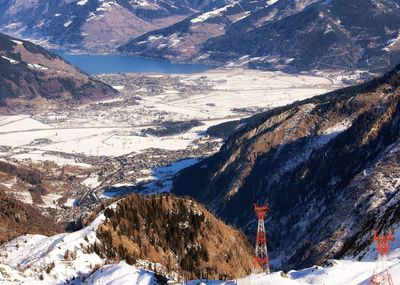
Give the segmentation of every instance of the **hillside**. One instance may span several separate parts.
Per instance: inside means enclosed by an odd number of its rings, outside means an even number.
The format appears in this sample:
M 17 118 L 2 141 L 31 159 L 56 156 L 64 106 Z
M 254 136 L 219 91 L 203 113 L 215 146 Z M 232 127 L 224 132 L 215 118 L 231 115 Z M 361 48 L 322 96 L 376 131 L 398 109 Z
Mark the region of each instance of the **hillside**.
M 0 33 L 0 113 L 37 112 L 42 109 L 50 109 L 56 105 L 67 103 L 77 103 L 86 101 L 92 99 L 98 99 L 110 97 L 116 95 L 117 91 L 105 84 L 90 77 L 68 63 L 58 56 L 53 54 L 38 46 L 27 41 L 18 40 Z
M 89 50 L 93 52 L 106 52 L 127 41 L 144 33 L 171 25 L 195 13 L 223 5 L 226 0 L 198 0 L 194 1 L 180 0 L 175 1 L 169 0 L 136 0 L 132 1 L 124 0 L 63 0 L 59 1 L 41 0 L 27 2 L 22 0 L 17 1 L 7 0 L 0 0 L 0 31 L 19 37 L 40 40 L 52 45 Z
M 68 280 L 90 281 L 91 274 L 104 265 L 125 261 L 129 264 L 144 269 L 150 269 L 164 276 L 176 277 L 176 273 L 192 278 L 208 272 L 210 278 L 225 278 L 244 277 L 250 273 L 252 265 L 252 250 L 245 236 L 240 232 L 218 220 L 196 202 L 171 196 L 151 196 L 145 197 L 132 195 L 111 205 L 99 213 L 87 227 L 72 233 L 64 233 L 50 237 L 38 235 L 25 235 L 0 246 L 0 264 L 4 266 L 9 275 L 19 275 L 19 280 L 30 282 L 45 280 L 47 284 L 59 284 Z M 101 272 L 96 272 L 93 278 L 101 278 Z
M 207 211 L 198 204 L 192 201 L 168 196 L 164 197 L 157 196 L 149 198 L 133 195 L 121 201 L 115 210 L 106 210 L 105 215 L 108 219 L 97 231 L 101 244 L 95 251 L 99 254 L 103 254 L 109 258 L 124 259 L 133 264 L 136 259 L 143 259 L 164 265 L 171 271 L 186 271 L 193 277 L 200 277 L 202 271 L 208 271 L 211 279 L 220 276 L 225 276 L 232 278 L 249 274 L 252 267 L 252 250 L 244 235 L 219 221 Z
M 33 234 L 52 235 L 61 231 L 61 228 L 51 219 L 42 215 L 38 210 L 13 198 L 0 189 L 0 244 L 27 233 Z
M 266 221 L 272 262 L 275 268 L 298 268 L 319 264 L 329 258 L 339 258 L 345 255 L 356 255 L 371 243 L 370 234 L 373 228 L 386 229 L 399 221 L 400 175 L 400 65 L 383 77 L 362 85 L 340 90 L 272 110 L 240 122 L 239 128 L 226 142 L 218 153 L 179 173 L 174 180 L 172 192 L 179 195 L 190 195 L 205 205 L 228 223 L 233 223 L 251 236 L 255 233 L 252 203 L 270 203 L 271 211 Z
M 120 51 L 137 55 L 162 58 L 174 61 L 188 61 L 221 64 L 231 63 L 235 65 L 271 69 L 282 69 L 292 71 L 322 69 L 364 69 L 370 71 L 385 71 L 394 66 L 400 59 L 400 21 L 400 8 L 397 1 L 391 0 L 376 1 L 372 0 L 358 0 L 354 1 L 338 0 L 327 1 L 323 0 L 308 0 L 300 1 L 290 0 L 268 1 L 259 1 L 241 0 L 216 10 L 197 15 L 169 27 L 143 35 L 120 47 Z

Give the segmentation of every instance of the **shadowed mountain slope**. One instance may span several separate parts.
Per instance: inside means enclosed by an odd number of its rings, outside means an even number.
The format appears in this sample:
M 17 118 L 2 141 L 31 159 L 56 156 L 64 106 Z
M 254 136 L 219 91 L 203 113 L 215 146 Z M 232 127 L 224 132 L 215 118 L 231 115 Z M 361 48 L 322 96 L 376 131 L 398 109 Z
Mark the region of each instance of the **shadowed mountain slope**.
M 189 195 L 200 201 L 224 220 L 242 228 L 252 237 L 255 230 L 253 203 L 270 202 L 271 212 L 266 220 L 272 259 L 275 267 L 295 268 L 320 263 L 329 258 L 355 254 L 363 250 L 371 241 L 370 233 L 373 228 L 386 229 L 399 221 L 400 177 L 400 65 L 383 77 L 362 85 L 348 88 L 269 111 L 238 123 L 241 127 L 232 134 L 218 153 L 179 173 L 174 180 L 173 193 L 180 195 Z

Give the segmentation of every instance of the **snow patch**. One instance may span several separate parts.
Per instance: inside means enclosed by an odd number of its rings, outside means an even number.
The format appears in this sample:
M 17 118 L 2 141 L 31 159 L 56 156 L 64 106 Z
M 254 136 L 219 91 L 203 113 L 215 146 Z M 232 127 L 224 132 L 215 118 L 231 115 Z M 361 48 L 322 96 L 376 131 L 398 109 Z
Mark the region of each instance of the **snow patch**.
M 43 66 L 39 64 L 32 64 L 28 63 L 28 67 L 31 69 L 42 70 L 48 70 L 48 68 Z
M 81 1 L 77 2 L 77 6 L 78 5 L 82 6 L 87 4 L 88 2 L 88 0 L 79 0 Z
M 82 184 L 92 189 L 94 189 L 101 185 L 101 182 L 98 181 L 98 175 L 94 174 L 91 174 L 90 176 L 83 181 L 82 180 Z
M 267 0 L 267 4 L 270 5 L 272 5 L 279 1 L 280 0 Z
M 68 20 L 68 21 L 64 23 L 64 27 L 66 27 L 66 28 L 71 25 L 73 21 L 72 20 Z
M 101 6 L 96 9 L 96 11 L 100 11 L 105 12 L 110 11 L 114 8 L 112 7 L 120 7 L 120 5 L 115 1 L 99 0 L 99 2 L 102 2 Z
M 22 45 L 24 43 L 22 41 L 14 40 L 11 41 L 19 45 Z
M 145 285 L 156 284 L 156 280 L 153 272 L 148 271 L 139 269 L 133 266 L 129 265 L 124 262 L 118 263 L 120 264 L 107 265 L 99 269 L 87 279 L 86 284 L 89 285 L 101 285 L 105 284 L 110 285 L 119 285 L 128 284 Z
M 125 86 L 121 85 L 117 85 L 115 86 L 111 86 L 118 91 L 123 91 L 125 88 Z
M 207 19 L 221 15 L 223 12 L 227 11 L 228 8 L 234 7 L 234 4 L 230 4 L 221 8 L 208 12 L 202 14 L 196 18 L 192 19 L 191 22 L 192 23 L 198 23 L 206 21 Z
M 10 62 L 12 64 L 18 64 L 19 62 L 19 61 L 12 59 L 8 57 L 2 55 L 1 57 L 6 60 Z

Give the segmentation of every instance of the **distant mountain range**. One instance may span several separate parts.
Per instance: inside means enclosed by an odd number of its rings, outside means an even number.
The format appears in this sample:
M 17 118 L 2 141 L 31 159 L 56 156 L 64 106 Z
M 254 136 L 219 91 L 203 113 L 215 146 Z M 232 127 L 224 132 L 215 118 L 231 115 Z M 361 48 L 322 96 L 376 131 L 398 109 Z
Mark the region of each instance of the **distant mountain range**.
M 167 59 L 176 62 L 197 62 L 217 64 L 228 64 L 258 68 L 283 70 L 292 72 L 317 69 L 359 69 L 382 72 L 388 70 L 400 61 L 400 6 L 398 0 L 268 0 L 242 0 L 238 1 L 222 0 L 200 0 L 196 1 L 180 0 L 67 0 L 55 1 L 45 0 L 25 1 L 0 0 L 0 21 L 1 31 L 16 36 L 38 40 L 45 43 L 69 49 L 87 50 L 91 52 L 118 52 L 147 57 Z
M 352 0 L 285 0 L 271 1 L 243 0 L 227 5 L 222 8 L 196 15 L 163 29 L 145 34 L 120 47 L 119 51 L 142 56 L 162 58 L 174 61 L 205 62 L 219 64 L 231 63 L 241 66 L 292 71 L 320 69 L 365 69 L 371 71 L 387 70 L 400 61 L 400 11 L 399 0 Z
M 371 242 L 372 229 L 385 230 L 400 223 L 400 65 L 383 77 L 361 85 L 340 90 L 272 110 L 238 122 L 225 124 L 213 128 L 213 133 L 234 130 L 218 153 L 176 174 L 172 192 L 179 195 L 189 195 L 205 205 L 225 221 L 242 229 L 251 237 L 255 234 L 255 215 L 252 204 L 269 202 L 271 210 L 266 221 L 272 264 L 279 269 L 300 268 L 323 263 L 326 259 L 355 255 L 365 249 Z
M 42 0 L 26 1 L 22 0 L 0 0 L 0 21 L 1 31 L 15 36 L 45 41 L 51 44 L 69 48 L 88 49 L 92 51 L 108 51 L 116 46 L 151 30 L 163 28 L 201 11 L 211 9 L 225 4 L 225 0 L 197 0 L 193 1 L 183 0 L 63 0 L 56 1 Z
M 50 109 L 63 103 L 75 103 L 84 102 L 88 100 L 106 98 L 116 95 L 118 92 L 111 87 L 97 80 L 90 77 L 65 61 L 60 57 L 30 42 L 19 40 L 0 33 L 0 113 L 17 113 L 21 112 L 30 113 L 34 113 L 44 109 Z

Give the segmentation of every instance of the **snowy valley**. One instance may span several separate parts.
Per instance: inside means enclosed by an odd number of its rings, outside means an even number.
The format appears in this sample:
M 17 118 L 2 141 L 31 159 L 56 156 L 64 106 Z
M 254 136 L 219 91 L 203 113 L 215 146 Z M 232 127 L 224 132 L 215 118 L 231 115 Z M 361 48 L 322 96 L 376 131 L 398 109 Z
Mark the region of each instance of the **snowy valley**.
M 0 0 L 0 285 L 299 285 L 400 285 L 400 87 L 399 0 L 31 0 Z M 376 281 L 390 271 L 393 281 Z
M 55 207 L 62 206 L 71 207 L 89 191 L 96 190 L 96 196 L 114 196 L 120 187 L 122 192 L 131 186 L 169 178 L 178 171 L 217 151 L 222 143 L 220 138 L 209 136 L 206 131 L 210 126 L 247 117 L 255 113 L 327 92 L 342 87 L 342 75 L 338 74 L 336 81 L 325 79 L 321 76 L 297 76 L 280 73 L 269 73 L 247 70 L 218 69 L 210 72 L 191 75 L 141 75 L 127 74 L 98 76 L 105 82 L 121 90 L 119 96 L 109 99 L 83 105 L 77 108 L 69 108 L 30 115 L 4 116 L 0 118 L 0 139 L 1 143 L 0 156 L 3 160 L 22 165 L 43 169 L 45 163 L 52 172 L 74 175 L 80 185 L 68 193 L 64 190 L 58 191 L 56 186 L 50 187 L 47 195 L 42 195 L 43 201 L 42 207 Z M 0 177 L 0 186 L 24 202 L 33 203 L 29 191 L 11 176 Z M 166 181 L 159 188 L 169 191 L 170 182 Z M 181 122 L 169 126 L 167 122 Z M 64 203 L 57 202 L 63 197 Z
M 57 186 L 45 181 L 47 191 L 40 193 L 40 199 L 35 198 L 28 185 L 18 177 L 2 176 L 0 181 L 3 191 L 24 202 L 38 207 L 45 213 L 54 215 L 60 221 L 73 220 L 91 215 L 101 203 L 135 192 L 145 194 L 154 194 L 171 191 L 173 177 L 177 172 L 217 152 L 223 139 L 207 135 L 207 127 L 234 120 L 245 120 L 255 113 L 268 110 L 340 88 L 347 77 L 337 73 L 328 80 L 320 76 L 295 76 L 286 74 L 232 69 L 218 69 L 203 74 L 185 75 L 137 75 L 133 74 L 101 75 L 100 79 L 120 90 L 120 94 L 115 98 L 82 105 L 78 108 L 40 113 L 33 115 L 1 116 L 0 137 L 2 144 L 1 161 L 53 173 L 59 182 L 41 175 L 43 182 L 47 179 Z M 186 276 L 177 269 L 166 268 L 166 264 L 138 258 L 128 264 L 122 258 L 111 259 L 98 253 L 94 249 L 104 243 L 98 230 L 111 221 L 103 209 L 90 224 L 77 231 L 50 236 L 28 234 L 20 236 L 1 245 L 0 264 L 0 282 L 10 284 L 80 284 L 162 284 L 168 280 L 176 283 Z M 269 275 L 250 275 L 224 281 L 202 281 L 208 284 L 276 284 L 361 285 L 368 284 L 375 265 L 376 251 L 373 244 L 357 257 L 348 257 L 342 260 L 330 260 L 321 265 L 297 271 L 275 272 Z M 396 226 L 396 239 L 388 262 L 395 282 L 398 282 L 400 266 L 399 232 Z M 347 130 L 352 125 L 347 121 L 320 131 L 324 135 Z M 172 125 L 172 132 L 164 125 L 164 121 L 187 122 L 199 121 L 195 125 L 176 130 L 177 125 Z M 74 188 L 61 187 L 64 175 L 73 177 Z M 127 198 L 123 198 L 106 209 L 114 209 Z M 199 284 L 193 278 L 187 275 L 188 284 Z

